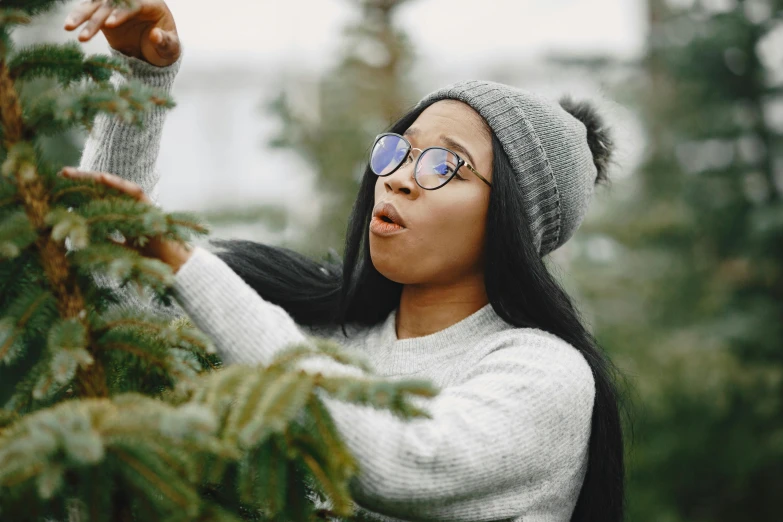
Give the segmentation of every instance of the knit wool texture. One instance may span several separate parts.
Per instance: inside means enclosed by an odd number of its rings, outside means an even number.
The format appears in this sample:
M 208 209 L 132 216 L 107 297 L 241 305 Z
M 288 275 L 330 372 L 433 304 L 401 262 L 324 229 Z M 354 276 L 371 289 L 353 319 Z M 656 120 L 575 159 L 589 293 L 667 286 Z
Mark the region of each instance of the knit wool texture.
M 563 245 L 579 227 L 588 209 L 598 172 L 588 145 L 586 126 L 555 102 L 526 90 L 496 82 L 479 80 L 466 80 L 451 84 L 430 93 L 418 101 L 417 108 L 445 99 L 459 100 L 469 105 L 482 116 L 499 140 L 513 167 L 522 195 L 524 212 L 536 248 L 542 257 Z

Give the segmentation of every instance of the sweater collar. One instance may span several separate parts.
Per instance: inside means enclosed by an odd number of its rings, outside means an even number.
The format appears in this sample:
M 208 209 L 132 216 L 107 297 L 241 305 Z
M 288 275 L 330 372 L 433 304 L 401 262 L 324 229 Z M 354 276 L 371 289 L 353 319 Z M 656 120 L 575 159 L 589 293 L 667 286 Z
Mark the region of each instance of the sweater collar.
M 405 339 L 398 339 L 396 332 L 396 317 L 398 309 L 392 311 L 381 326 L 379 343 L 382 348 L 381 356 L 385 359 L 384 369 L 391 374 L 400 375 L 415 373 L 440 362 L 446 361 L 472 348 L 480 338 L 492 333 L 513 327 L 499 317 L 490 302 L 467 317 L 444 329 L 428 335 Z

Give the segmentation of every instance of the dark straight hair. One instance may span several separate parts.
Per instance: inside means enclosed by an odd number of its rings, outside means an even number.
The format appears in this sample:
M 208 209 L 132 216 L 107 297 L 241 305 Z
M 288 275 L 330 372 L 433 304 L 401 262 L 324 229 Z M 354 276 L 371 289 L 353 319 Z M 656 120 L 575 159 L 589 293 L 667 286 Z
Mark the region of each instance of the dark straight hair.
M 511 164 L 500 143 L 487 124 L 493 147 L 493 174 L 485 237 L 485 284 L 490 303 L 500 317 L 513 326 L 537 328 L 551 333 L 566 341 L 580 351 L 592 369 L 596 390 L 592 416 L 587 473 L 571 520 L 575 522 L 621 522 L 624 516 L 624 467 L 622 430 L 619 412 L 619 397 L 615 379 L 620 373 L 598 347 L 593 337 L 584 326 L 570 298 L 551 275 L 533 245 L 532 237 L 522 207 L 522 197 Z M 342 264 L 338 261 L 315 261 L 291 250 L 243 240 L 219 240 L 211 242 L 224 250 L 217 254 L 263 298 L 283 308 L 302 326 L 375 325 L 384 320 L 399 304 L 402 286 L 379 273 L 371 262 L 368 235 L 377 177 L 367 165 L 350 215 Z M 388 132 L 403 134 L 427 106 L 421 106 L 410 111 L 392 125 Z

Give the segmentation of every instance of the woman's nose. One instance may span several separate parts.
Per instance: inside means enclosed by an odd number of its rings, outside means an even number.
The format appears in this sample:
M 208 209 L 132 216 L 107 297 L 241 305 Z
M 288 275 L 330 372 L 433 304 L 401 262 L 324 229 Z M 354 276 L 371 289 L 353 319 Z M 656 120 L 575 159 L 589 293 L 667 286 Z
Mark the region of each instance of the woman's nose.
M 414 167 L 416 162 L 412 151 L 406 158 L 403 164 L 393 173 L 386 177 L 385 184 L 388 190 L 401 192 L 408 194 L 415 192 L 418 188 L 414 178 Z

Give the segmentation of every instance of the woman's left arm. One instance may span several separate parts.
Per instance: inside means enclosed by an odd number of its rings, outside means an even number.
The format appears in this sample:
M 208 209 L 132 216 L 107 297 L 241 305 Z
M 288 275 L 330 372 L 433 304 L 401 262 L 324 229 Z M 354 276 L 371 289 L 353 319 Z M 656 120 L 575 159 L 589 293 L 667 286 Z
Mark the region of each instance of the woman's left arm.
M 96 115 L 90 132 L 85 142 L 79 166 L 79 170 L 108 172 L 139 185 L 152 201 L 157 201 L 158 197 L 157 187 L 160 177 L 160 173 L 157 164 L 164 124 L 170 109 L 159 106 L 154 106 L 141 117 L 142 123 L 140 127 L 123 121 L 113 114 L 101 113 Z M 182 55 L 171 65 L 160 67 L 110 48 L 111 56 L 125 61 L 132 74 L 127 78 L 118 72 L 113 72 L 110 81 L 115 88 L 119 88 L 132 79 L 170 94 L 182 62 Z
M 548 520 L 567 520 L 574 506 L 585 470 L 594 391 L 592 372 L 583 357 L 569 344 L 535 333 L 518 333 L 519 339 L 483 358 L 462 384 L 447 388 L 424 405 L 433 418 L 403 421 L 389 412 L 343 402 L 322 395 L 343 438 L 361 467 L 351 490 L 360 505 L 376 512 L 405 519 L 469 521 L 505 519 L 523 513 L 545 513 Z M 218 257 L 198 246 L 175 275 L 174 292 L 179 302 L 199 327 L 211 336 L 226 363 L 266 363 L 287 346 L 307 339 L 284 309 L 262 299 Z M 323 373 L 338 371 L 337 364 L 330 360 Z M 319 356 L 308 369 L 315 370 L 324 358 Z

